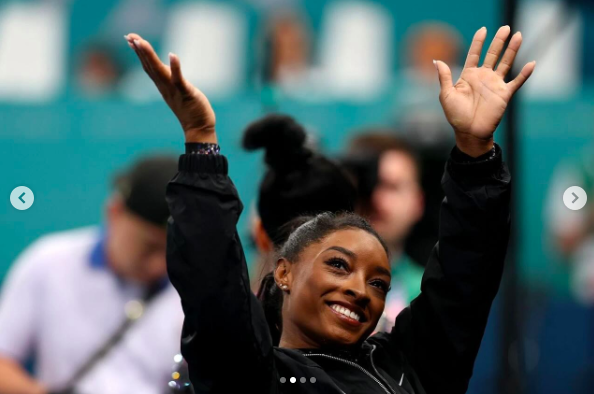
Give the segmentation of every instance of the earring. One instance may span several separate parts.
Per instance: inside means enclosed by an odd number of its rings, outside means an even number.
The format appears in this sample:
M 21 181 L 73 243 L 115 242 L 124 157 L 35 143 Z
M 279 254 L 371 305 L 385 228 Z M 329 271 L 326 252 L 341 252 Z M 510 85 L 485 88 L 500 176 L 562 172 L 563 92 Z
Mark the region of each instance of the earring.
M 278 283 L 277 282 L 277 286 L 281 288 L 283 290 L 287 290 L 288 288 L 288 286 L 286 285 L 281 285 Z

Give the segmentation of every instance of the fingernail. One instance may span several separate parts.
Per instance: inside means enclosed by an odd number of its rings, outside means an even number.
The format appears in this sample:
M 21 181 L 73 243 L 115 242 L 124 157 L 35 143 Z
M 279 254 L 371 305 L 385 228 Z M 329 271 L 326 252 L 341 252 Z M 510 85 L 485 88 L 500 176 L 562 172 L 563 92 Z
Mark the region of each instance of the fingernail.
M 129 42 L 128 43 L 129 47 L 134 50 L 135 49 L 134 45 Z
M 478 30 L 486 30 L 486 27 L 484 26 L 480 29 Z
M 140 44 L 139 40 L 135 39 L 136 40 L 133 40 L 134 45 L 138 48 L 140 48 Z
M 436 60 L 433 60 L 433 63 L 436 69 L 438 70 L 438 65 Z
M 170 63 L 172 62 L 174 58 L 174 54 L 172 52 L 168 52 L 170 53 L 168 54 Z
M 127 40 L 129 40 L 128 35 L 124 35 L 123 37 Z

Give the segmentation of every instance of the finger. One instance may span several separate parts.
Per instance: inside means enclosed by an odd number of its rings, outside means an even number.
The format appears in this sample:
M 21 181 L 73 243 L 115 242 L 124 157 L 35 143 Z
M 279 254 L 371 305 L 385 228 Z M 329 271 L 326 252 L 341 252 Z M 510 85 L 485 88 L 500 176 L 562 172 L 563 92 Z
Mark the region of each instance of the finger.
M 509 36 L 510 32 L 510 27 L 506 25 L 500 28 L 496 34 L 489 48 L 484 61 L 483 67 L 490 68 L 494 68 L 498 60 L 506 41 Z
M 140 61 L 144 71 L 154 80 L 151 69 L 146 60 L 142 52 L 136 43 L 137 43 L 140 36 L 136 34 L 132 33 L 124 36 L 127 41 L 131 49 L 133 49 L 139 60 Z
M 498 66 L 497 65 L 496 73 L 502 77 L 505 77 L 511 68 L 522 43 L 522 36 L 520 32 L 518 32 L 513 35 L 507 48 Z
M 184 78 L 181 71 L 181 66 L 180 61 L 178 56 L 172 53 L 169 53 L 169 57 L 171 73 L 171 80 L 175 87 L 184 95 L 188 93 L 188 89 Z
M 447 64 L 441 61 L 433 61 L 437 69 L 440 83 L 441 90 L 440 95 L 445 96 L 449 91 L 449 90 L 453 88 L 453 83 L 451 70 Z
M 135 45 L 139 50 L 143 56 L 147 64 L 153 72 L 153 76 L 160 79 L 165 81 L 170 79 L 170 72 L 168 67 L 162 63 L 158 56 L 148 41 L 141 39 L 135 39 L 134 42 Z
M 477 67 L 478 65 L 484 42 L 486 38 L 487 30 L 485 27 L 483 27 L 477 31 L 474 36 L 467 57 L 464 68 Z
M 513 94 L 522 87 L 522 86 L 528 79 L 532 74 L 535 68 L 536 60 L 525 65 L 518 76 L 513 80 L 508 83 L 508 85 L 511 89 Z
M 148 76 L 152 79 L 155 80 L 152 69 L 145 58 L 145 57 L 142 51 L 137 45 L 137 41 L 135 40 L 132 45 L 132 46 L 136 53 L 142 65 L 143 69 Z

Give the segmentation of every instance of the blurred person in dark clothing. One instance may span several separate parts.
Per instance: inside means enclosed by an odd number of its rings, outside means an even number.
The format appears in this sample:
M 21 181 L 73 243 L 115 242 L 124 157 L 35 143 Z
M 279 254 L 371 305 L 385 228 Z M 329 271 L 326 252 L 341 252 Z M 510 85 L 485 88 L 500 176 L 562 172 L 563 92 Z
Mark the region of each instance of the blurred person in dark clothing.
M 273 114 L 260 119 L 248 126 L 243 137 L 243 147 L 248 150 L 265 149 L 266 172 L 259 186 L 256 214 L 252 221 L 252 235 L 259 253 L 253 289 L 258 291 L 262 276 L 272 273 L 278 249 L 285 243 L 291 230 L 290 221 L 303 215 L 327 212 L 353 212 L 356 201 L 356 191 L 352 180 L 344 169 L 335 162 L 314 151 L 306 145 L 306 132 L 302 125 L 289 116 L 278 114 Z
M 419 294 L 423 270 L 423 266 L 411 258 L 405 251 L 405 242 L 413 227 L 423 217 L 424 207 L 424 197 L 420 182 L 421 172 L 415 151 L 404 141 L 393 135 L 387 130 L 376 130 L 370 129 L 351 139 L 347 149 L 347 162 L 358 181 L 360 194 L 357 206 L 357 212 L 367 219 L 384 240 L 390 249 L 392 274 L 391 291 L 386 300 L 384 315 L 377 330 L 387 330 L 398 314 Z M 358 169 L 351 166 L 355 163 L 360 163 Z
M 183 317 L 178 296 L 168 280 L 166 273 L 166 224 L 169 213 L 165 198 L 166 185 L 176 172 L 177 160 L 167 156 L 151 156 L 140 160 L 115 178 L 114 189 L 105 209 L 106 220 L 104 228 L 88 227 L 44 236 L 23 252 L 11 269 L 0 294 L 0 394 L 42 394 L 50 392 L 96 394 L 162 394 L 167 390 L 174 355 L 179 353 L 179 338 Z M 23 366 L 33 356 L 35 376 L 30 376 Z
M 423 22 L 409 29 L 405 41 L 405 67 L 402 73 L 395 104 L 394 123 L 400 137 L 405 139 L 417 152 L 419 161 L 423 170 L 420 182 L 426 196 L 424 216 L 412 230 L 406 246 L 407 253 L 422 264 L 429 258 L 429 253 L 437 238 L 440 205 L 444 195 L 440 187 L 440 182 L 445 164 L 449 156 L 451 143 L 454 143 L 449 125 L 438 102 L 433 99 L 439 92 L 438 86 L 434 83 L 433 60 L 440 60 L 451 65 L 454 76 L 460 73 L 460 67 L 462 40 L 460 33 L 453 26 L 440 22 Z

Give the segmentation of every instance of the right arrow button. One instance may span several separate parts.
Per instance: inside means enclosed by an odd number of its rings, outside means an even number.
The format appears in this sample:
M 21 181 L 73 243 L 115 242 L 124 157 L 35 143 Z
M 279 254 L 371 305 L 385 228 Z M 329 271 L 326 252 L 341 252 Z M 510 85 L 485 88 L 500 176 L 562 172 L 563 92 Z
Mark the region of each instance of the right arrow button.
M 564 203 L 566 207 L 572 210 L 580 210 L 586 205 L 587 201 L 587 196 L 585 190 L 578 186 L 572 186 L 567 189 L 564 193 L 563 198 Z

